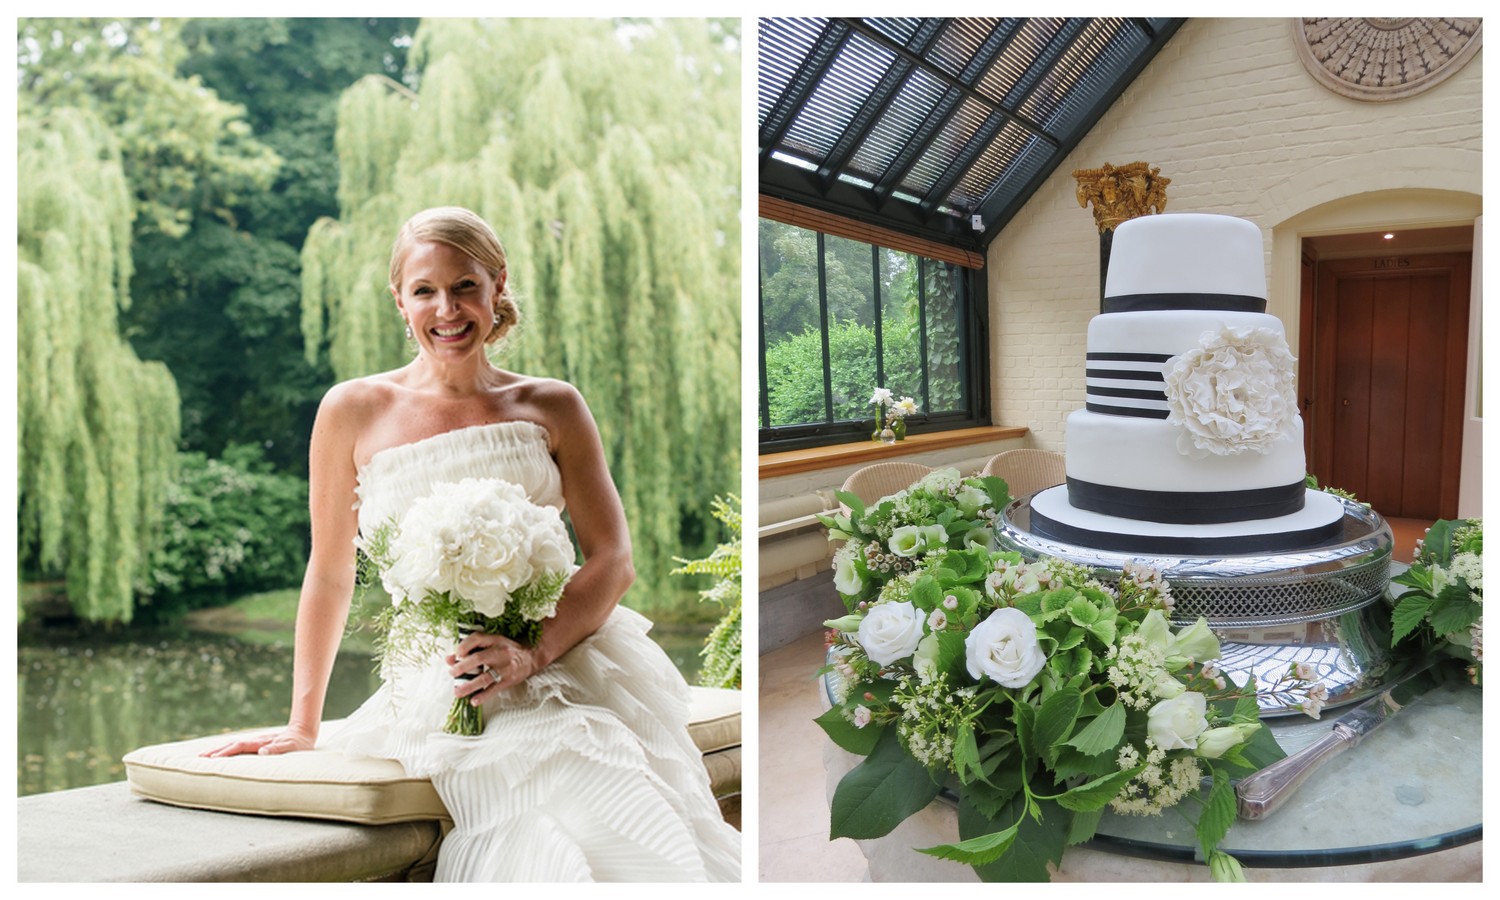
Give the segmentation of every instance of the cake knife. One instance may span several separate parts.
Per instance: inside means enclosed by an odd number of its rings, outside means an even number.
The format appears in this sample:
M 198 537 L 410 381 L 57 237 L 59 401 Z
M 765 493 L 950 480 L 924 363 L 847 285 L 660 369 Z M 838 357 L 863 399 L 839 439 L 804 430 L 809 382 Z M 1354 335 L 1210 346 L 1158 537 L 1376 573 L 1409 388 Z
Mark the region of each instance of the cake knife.
M 1363 702 L 1336 721 L 1329 733 L 1303 749 L 1240 780 L 1236 786 L 1238 817 L 1249 820 L 1261 820 L 1270 816 L 1321 766 L 1342 752 L 1359 744 L 1364 738 L 1437 683 L 1438 679 L 1432 669 L 1434 659 L 1428 659 L 1385 691 Z

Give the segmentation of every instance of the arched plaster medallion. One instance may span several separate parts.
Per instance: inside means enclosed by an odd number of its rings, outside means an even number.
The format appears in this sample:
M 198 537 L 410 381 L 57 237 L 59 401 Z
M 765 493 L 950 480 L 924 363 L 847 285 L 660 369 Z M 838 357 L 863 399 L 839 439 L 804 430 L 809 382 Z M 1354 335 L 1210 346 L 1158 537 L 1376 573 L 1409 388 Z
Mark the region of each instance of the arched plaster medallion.
M 1434 87 L 1461 69 L 1481 46 L 1482 19 L 1475 18 L 1303 18 L 1295 20 L 1295 38 L 1300 59 L 1317 81 L 1340 95 L 1363 101 L 1386 101 L 1412 96 Z

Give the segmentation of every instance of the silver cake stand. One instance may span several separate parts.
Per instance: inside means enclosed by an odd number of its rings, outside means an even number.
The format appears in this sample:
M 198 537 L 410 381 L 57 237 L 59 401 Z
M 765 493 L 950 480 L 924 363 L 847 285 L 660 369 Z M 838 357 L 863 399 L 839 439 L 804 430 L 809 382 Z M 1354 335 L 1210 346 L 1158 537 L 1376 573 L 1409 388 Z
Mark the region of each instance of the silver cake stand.
M 1310 548 L 1254 555 L 1178 556 L 1108 551 L 1062 543 L 1030 531 L 1030 497 L 1011 502 L 1004 510 L 997 536 L 1002 547 L 1020 552 L 1026 559 L 1050 556 L 1091 567 L 1106 584 L 1117 581 L 1126 563 L 1133 561 L 1159 570 L 1172 588 L 1174 625 L 1188 625 L 1202 615 L 1221 640 L 1220 668 L 1241 685 L 1253 673 L 1262 716 L 1299 715 L 1307 694 L 1281 680 L 1290 667 L 1300 662 L 1312 667 L 1327 690 L 1326 708 L 1358 701 L 1381 690 L 1390 668 L 1390 605 L 1386 600 L 1393 543 L 1391 528 L 1377 512 L 1345 499 L 1342 537 Z

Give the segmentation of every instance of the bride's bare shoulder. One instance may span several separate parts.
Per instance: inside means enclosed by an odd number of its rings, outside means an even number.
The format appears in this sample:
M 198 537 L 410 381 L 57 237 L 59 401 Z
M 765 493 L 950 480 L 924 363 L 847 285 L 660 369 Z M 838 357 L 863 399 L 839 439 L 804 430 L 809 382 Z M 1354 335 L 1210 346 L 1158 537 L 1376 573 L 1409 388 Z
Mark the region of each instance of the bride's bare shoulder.
M 358 427 L 378 418 L 396 402 L 400 393 L 400 386 L 390 373 L 380 373 L 339 382 L 326 392 L 319 406 L 318 417 L 337 427 Z

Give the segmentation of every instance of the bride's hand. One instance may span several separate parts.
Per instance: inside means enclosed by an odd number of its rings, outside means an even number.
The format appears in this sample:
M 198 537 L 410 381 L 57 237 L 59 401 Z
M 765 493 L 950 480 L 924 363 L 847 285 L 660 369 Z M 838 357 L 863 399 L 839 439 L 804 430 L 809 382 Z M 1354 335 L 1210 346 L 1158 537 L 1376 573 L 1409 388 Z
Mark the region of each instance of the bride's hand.
M 526 680 L 540 668 L 536 654 L 531 648 L 499 635 L 476 633 L 463 638 L 455 653 L 446 657 L 450 675 L 457 679 L 466 673 L 480 673 L 475 677 L 465 681 L 455 681 L 455 697 L 468 697 L 473 701 L 482 702 Z
M 250 754 L 275 755 L 289 752 L 313 749 L 316 743 L 316 736 L 289 727 L 283 731 L 242 739 L 202 753 L 202 757 L 225 757 Z

